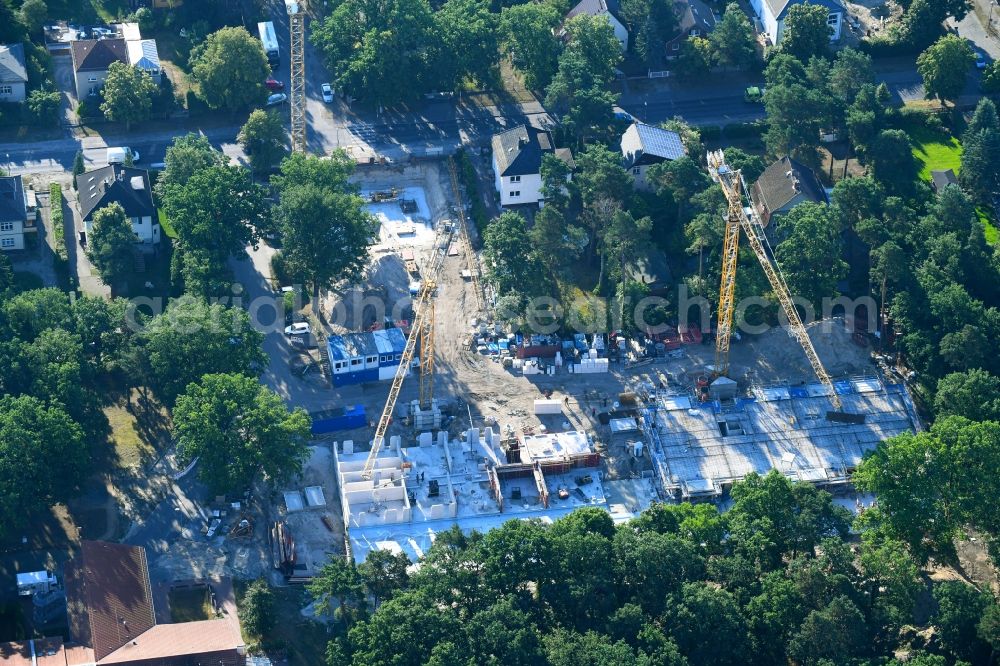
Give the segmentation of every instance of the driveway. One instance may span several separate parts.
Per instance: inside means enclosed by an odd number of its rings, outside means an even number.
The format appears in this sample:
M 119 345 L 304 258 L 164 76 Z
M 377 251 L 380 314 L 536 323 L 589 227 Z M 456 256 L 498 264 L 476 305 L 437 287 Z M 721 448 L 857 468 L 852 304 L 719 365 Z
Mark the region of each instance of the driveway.
M 60 93 L 61 103 L 61 119 L 64 125 L 73 127 L 77 122 L 75 108 L 77 102 L 75 92 L 75 79 L 73 73 L 71 56 L 67 55 L 52 56 L 53 73 L 56 86 Z
M 79 243 L 79 233 L 85 229 L 84 223 L 80 214 L 76 193 L 70 183 L 64 183 L 62 190 L 65 201 L 64 210 L 64 225 L 66 229 L 66 243 L 71 270 L 77 277 L 80 291 L 87 295 L 109 298 L 111 294 L 110 289 L 102 280 Z

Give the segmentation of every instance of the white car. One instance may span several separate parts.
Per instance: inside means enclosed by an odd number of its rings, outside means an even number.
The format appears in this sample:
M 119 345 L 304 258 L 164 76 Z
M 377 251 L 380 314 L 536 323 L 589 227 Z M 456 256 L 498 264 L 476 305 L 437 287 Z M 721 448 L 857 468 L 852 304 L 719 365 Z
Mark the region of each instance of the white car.
M 107 164 L 122 164 L 126 162 L 128 156 L 130 155 L 133 163 L 139 162 L 140 156 L 138 152 L 126 146 L 121 147 L 109 147 L 107 150 Z
M 324 83 L 321 87 L 322 96 L 324 103 L 332 103 L 334 98 L 332 86 L 328 83 Z
M 296 322 L 289 326 L 285 327 L 284 331 L 286 336 L 295 336 L 308 335 L 310 332 L 310 326 L 308 322 Z
M 276 93 L 267 97 L 266 106 L 273 106 L 281 104 L 287 101 L 288 97 L 285 93 Z
M 986 68 L 987 65 L 984 54 L 978 51 L 975 55 L 975 64 L 976 68 L 981 70 Z

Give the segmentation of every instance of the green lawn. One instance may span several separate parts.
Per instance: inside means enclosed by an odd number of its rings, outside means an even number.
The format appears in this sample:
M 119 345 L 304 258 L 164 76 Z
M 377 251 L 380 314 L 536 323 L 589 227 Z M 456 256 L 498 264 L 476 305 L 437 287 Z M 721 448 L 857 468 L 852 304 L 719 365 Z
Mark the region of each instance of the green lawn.
M 996 245 L 1000 237 L 1000 231 L 993 222 L 988 214 L 982 207 L 976 209 L 977 216 L 983 225 L 985 238 L 990 245 Z
M 163 209 L 161 208 L 157 210 L 158 217 L 158 221 L 161 227 L 162 232 L 169 238 L 173 239 L 177 239 L 177 233 L 169 221 Z
M 962 149 L 961 144 L 957 138 L 936 133 L 923 127 L 913 127 L 907 130 L 913 145 L 913 153 L 920 166 L 919 177 L 925 181 L 931 181 L 931 171 L 952 169 L 957 175 L 960 169 Z

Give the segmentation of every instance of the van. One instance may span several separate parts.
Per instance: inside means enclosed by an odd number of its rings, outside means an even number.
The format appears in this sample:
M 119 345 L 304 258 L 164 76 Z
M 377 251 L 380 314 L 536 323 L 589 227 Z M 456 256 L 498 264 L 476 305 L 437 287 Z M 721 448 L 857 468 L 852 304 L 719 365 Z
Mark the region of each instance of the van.
M 107 150 L 107 164 L 121 164 L 125 162 L 128 155 L 131 154 L 132 163 L 135 163 L 139 161 L 139 153 L 126 146 L 122 147 L 109 147 Z

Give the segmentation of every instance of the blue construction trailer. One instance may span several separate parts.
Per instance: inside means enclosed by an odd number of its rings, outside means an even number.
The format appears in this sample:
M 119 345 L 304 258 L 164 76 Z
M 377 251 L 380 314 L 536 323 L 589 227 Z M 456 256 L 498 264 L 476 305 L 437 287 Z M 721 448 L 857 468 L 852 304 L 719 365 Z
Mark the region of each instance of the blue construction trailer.
M 329 336 L 327 342 L 333 386 L 341 386 L 392 379 L 395 375 L 405 349 L 406 339 L 402 331 L 396 327 L 378 331 Z

